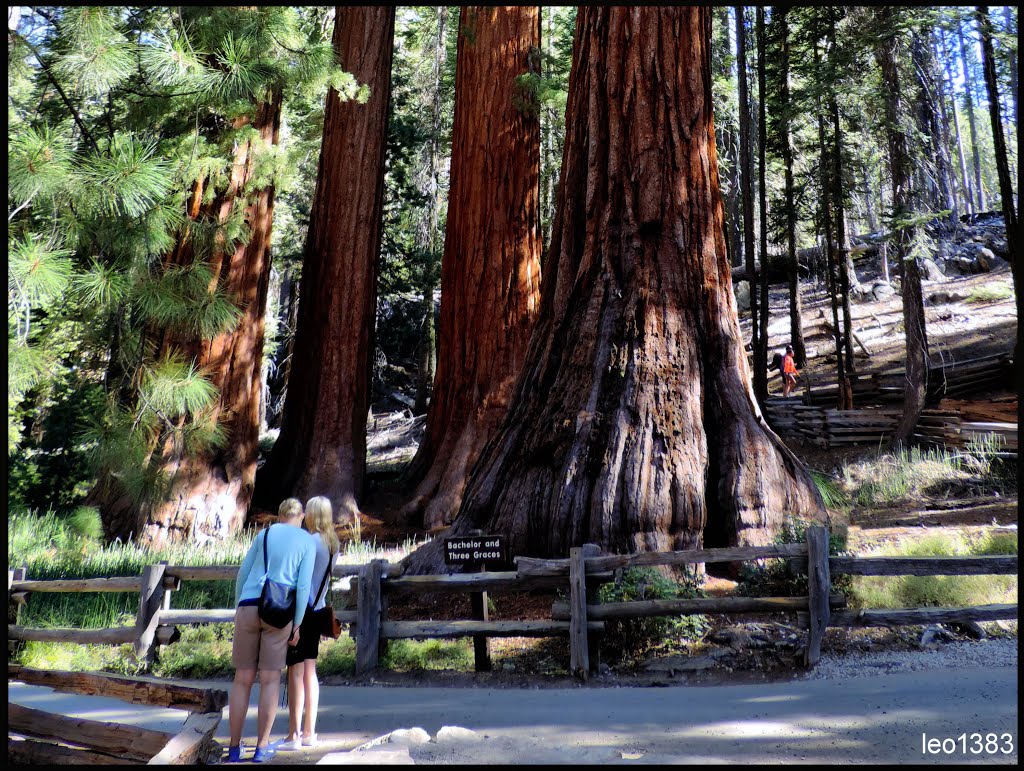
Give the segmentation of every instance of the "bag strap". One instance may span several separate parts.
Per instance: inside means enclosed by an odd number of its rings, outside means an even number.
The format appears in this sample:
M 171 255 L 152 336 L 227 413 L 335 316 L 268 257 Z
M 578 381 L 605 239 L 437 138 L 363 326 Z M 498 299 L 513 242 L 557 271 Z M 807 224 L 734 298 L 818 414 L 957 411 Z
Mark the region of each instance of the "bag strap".
M 333 555 L 331 555 L 329 550 L 329 558 L 323 579 L 316 595 L 314 606 L 319 603 L 323 596 L 325 587 L 327 583 L 328 579 L 332 572 L 333 564 Z
M 268 561 L 268 550 L 269 526 L 264 532 L 264 570 L 265 574 L 269 574 Z

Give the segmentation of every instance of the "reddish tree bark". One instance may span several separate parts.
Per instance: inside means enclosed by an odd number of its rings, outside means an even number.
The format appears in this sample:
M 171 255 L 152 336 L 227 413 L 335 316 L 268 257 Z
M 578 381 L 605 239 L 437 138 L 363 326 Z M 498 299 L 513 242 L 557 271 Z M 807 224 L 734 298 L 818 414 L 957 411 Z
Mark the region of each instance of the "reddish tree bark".
M 762 421 L 750 384 L 726 254 L 711 105 L 710 8 L 581 7 L 577 20 L 559 201 L 539 315 L 509 411 L 474 470 L 450 534 L 476 529 L 508 535 L 513 555 L 564 556 L 569 547 L 591 541 L 617 553 L 707 545 L 766 543 L 785 514 L 815 518 L 823 513 L 821 499 L 806 469 Z M 441 567 L 438 540 L 409 556 L 406 570 L 419 573 Z
M 250 140 L 236 145 L 228 188 L 202 207 L 203 179 L 196 182 L 189 201 L 188 216 L 194 220 L 203 214 L 225 224 L 236 206 L 245 205 L 245 219 L 250 231 L 249 241 L 230 252 L 215 244 L 209 263 L 212 274 L 211 290 L 218 288 L 243 311 L 235 328 L 209 339 L 183 338 L 167 328 L 149 332 L 159 356 L 174 351 L 196 364 L 219 391 L 219 399 L 206 419 L 220 422 L 228 438 L 222 448 L 192 454 L 169 440 L 160 448 L 162 469 L 170 484 L 170 493 L 161 501 L 140 505 L 126 497 L 111 479 L 102 480 L 89 499 L 102 510 L 107 536 L 127 538 L 132 532 L 145 544 L 158 546 L 168 540 L 222 538 L 241 527 L 252 497 L 257 463 L 264 319 L 270 271 L 270 241 L 274 202 L 273 185 L 243 195 L 253 172 L 257 146 Z M 251 124 L 265 145 L 278 144 L 282 101 L 281 91 L 275 91 L 249 115 L 234 120 L 235 129 Z M 169 266 L 187 266 L 195 259 L 188 227 L 164 263 Z
M 463 7 L 460 18 L 449 203 L 442 267 L 437 370 L 424 438 L 410 469 L 408 478 L 421 480 L 404 514 L 422 516 L 424 527 L 432 528 L 449 523 L 459 507 L 470 470 L 505 415 L 514 382 L 523 361 L 539 302 L 541 238 L 539 189 L 540 143 L 538 108 L 529 94 L 516 84 L 516 78 L 530 70 L 540 43 L 539 7 Z
M 377 265 L 380 246 L 383 185 L 383 162 L 389 99 L 395 11 L 393 7 L 337 7 L 333 43 L 342 67 L 371 90 L 368 102 L 341 101 L 334 89 L 328 94 L 320 162 L 300 285 L 298 319 L 290 379 L 283 412 L 281 432 L 268 461 L 259 474 L 257 503 L 275 509 L 281 499 L 293 495 L 303 499 L 319 494 L 330 498 L 338 521 L 356 516 L 365 473 L 366 428 L 374 337 Z

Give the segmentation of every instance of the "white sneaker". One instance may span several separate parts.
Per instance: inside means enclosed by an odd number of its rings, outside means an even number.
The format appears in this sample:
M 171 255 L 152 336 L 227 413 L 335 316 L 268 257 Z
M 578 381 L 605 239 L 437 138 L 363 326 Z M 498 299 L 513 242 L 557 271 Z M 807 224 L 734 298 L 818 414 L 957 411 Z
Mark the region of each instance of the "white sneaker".
M 298 735 L 293 739 L 283 741 L 278 744 L 277 749 L 283 751 L 299 751 L 302 747 L 302 743 Z
M 310 736 L 303 736 L 301 739 L 301 745 L 304 747 L 309 747 L 313 748 L 317 747 L 319 743 L 317 734 L 315 733 Z

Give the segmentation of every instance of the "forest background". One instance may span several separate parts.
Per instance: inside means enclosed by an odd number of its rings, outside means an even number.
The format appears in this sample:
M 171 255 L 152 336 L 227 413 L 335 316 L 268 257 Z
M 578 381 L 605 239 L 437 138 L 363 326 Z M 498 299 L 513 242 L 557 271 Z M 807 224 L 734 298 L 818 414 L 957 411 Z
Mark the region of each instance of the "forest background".
M 226 452 L 268 456 L 281 423 L 300 304 L 299 289 L 320 156 L 327 91 L 333 87 L 343 102 L 366 103 L 371 94 L 333 53 L 333 8 L 197 9 L 146 7 L 15 7 L 9 9 L 9 507 L 93 520 L 99 514 L 106 536 L 148 536 L 120 511 L 155 505 L 172 494 L 172 481 L 186 459 Z M 737 272 L 779 274 L 799 283 L 791 252 L 821 246 L 831 197 L 849 234 L 884 234 L 904 227 L 894 206 L 889 159 L 893 125 L 905 127 L 915 191 L 912 254 L 930 255 L 936 226 L 995 208 L 1002 196 L 997 144 L 1003 143 L 1016 190 L 1017 149 L 1016 8 L 987 9 L 1003 138 L 994 135 L 979 21 L 975 8 L 895 8 L 884 16 L 846 8 L 797 8 L 788 13 L 714 8 L 711 38 L 714 114 L 729 261 Z M 371 409 L 427 411 L 437 365 L 441 273 L 448 207 L 460 7 L 401 7 L 395 12 L 384 162 L 383 220 L 377 275 Z M 565 115 L 577 9 L 543 7 L 536 55 L 522 64 L 518 110 L 539 120 L 539 205 L 543 268 L 552 233 L 566 133 Z M 246 403 L 256 435 L 238 439 L 239 412 L 223 408 L 231 385 L 210 374 L 194 341 L 221 339 L 256 317 L 259 371 L 246 376 L 260 387 Z M 896 115 L 885 110 L 892 87 L 875 54 L 880 25 L 908 42 L 897 73 L 906 93 Z M 268 266 L 264 285 L 232 272 L 226 254 L 260 255 Z M 204 529 L 186 528 L 191 538 L 226 535 L 241 523 L 228 515 Z M 755 390 L 766 395 L 767 356 L 754 339 Z M 743 172 L 744 160 L 764 140 L 765 154 L 756 176 Z M 767 121 L 757 121 L 762 93 Z

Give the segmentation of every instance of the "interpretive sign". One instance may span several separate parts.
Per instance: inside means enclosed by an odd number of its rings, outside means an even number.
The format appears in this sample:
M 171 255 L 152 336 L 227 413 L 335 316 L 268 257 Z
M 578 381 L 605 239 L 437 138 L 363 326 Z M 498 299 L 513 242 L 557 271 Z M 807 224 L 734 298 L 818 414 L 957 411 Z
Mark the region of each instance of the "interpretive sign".
M 449 565 L 463 565 L 487 562 L 495 562 L 500 563 L 506 561 L 507 547 L 505 536 L 501 535 L 481 535 L 477 536 L 467 536 L 444 538 L 445 563 Z

